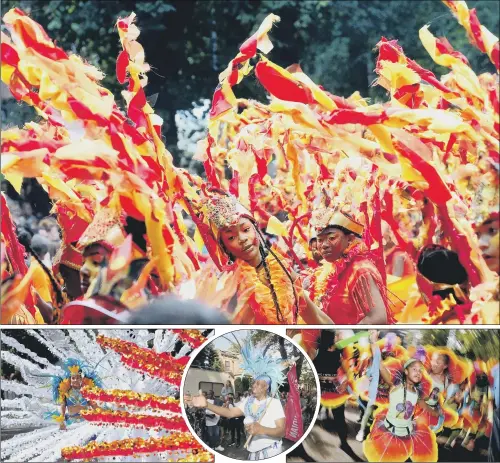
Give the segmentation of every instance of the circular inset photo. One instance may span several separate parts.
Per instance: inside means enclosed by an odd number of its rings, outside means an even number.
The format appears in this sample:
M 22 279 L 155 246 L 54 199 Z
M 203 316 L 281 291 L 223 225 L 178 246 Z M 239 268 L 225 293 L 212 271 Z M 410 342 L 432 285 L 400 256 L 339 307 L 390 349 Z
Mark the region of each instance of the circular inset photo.
M 192 432 L 207 449 L 237 460 L 263 460 L 288 451 L 299 445 L 309 432 L 318 413 L 320 388 L 316 372 L 309 358 L 299 346 L 287 338 L 269 331 L 252 329 L 228 332 L 216 338 L 199 351 L 186 370 L 181 387 L 183 414 Z

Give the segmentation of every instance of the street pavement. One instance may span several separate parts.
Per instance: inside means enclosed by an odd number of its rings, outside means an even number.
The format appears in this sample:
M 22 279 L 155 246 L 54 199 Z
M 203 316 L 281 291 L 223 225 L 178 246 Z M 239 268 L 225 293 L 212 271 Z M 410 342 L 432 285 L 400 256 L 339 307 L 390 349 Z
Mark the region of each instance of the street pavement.
M 230 439 L 225 438 L 222 444 L 224 451 L 220 452 L 222 455 L 239 460 L 248 460 L 248 451 L 243 448 L 245 441 L 242 435 L 242 441 L 239 447 L 234 446 L 230 446 Z M 286 439 L 283 439 L 283 452 L 286 452 L 291 446 L 295 443 Z

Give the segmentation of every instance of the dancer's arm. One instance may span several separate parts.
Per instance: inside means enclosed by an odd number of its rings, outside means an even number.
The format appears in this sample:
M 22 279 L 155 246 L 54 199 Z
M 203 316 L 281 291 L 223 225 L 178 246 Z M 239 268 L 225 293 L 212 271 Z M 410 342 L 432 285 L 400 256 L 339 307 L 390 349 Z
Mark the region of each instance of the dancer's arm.
M 44 300 L 35 289 L 36 301 L 36 305 L 40 312 L 45 323 L 47 324 L 51 324 L 53 319 L 53 309 L 52 305 Z
M 249 304 L 245 304 L 234 316 L 231 321 L 232 324 L 254 324 L 254 316 L 251 305 Z
M 388 368 L 381 361 L 380 363 L 379 370 L 383 380 L 390 386 L 393 386 L 393 380 L 392 375 Z M 376 344 L 378 340 L 378 330 L 369 330 L 369 340 L 371 344 L 371 349 L 373 354 L 375 349 L 379 349 L 378 345 Z
M 281 418 L 275 421 L 276 427 L 272 428 L 264 426 L 256 422 L 249 424 L 246 428 L 249 435 L 263 435 L 271 437 L 282 438 L 285 434 L 285 418 Z
M 226 408 L 222 406 L 217 406 L 213 404 L 209 403 L 207 403 L 207 407 L 206 408 L 211 411 L 220 416 L 227 418 L 234 418 L 239 417 L 244 415 L 242 410 L 237 407 L 231 408 Z
M 359 279 L 354 288 L 352 295 L 357 305 L 360 305 L 365 313 L 367 308 L 369 310 L 365 317 L 357 323 L 361 325 L 387 324 L 387 316 L 386 305 L 378 287 L 373 277 L 369 275 L 362 275 Z
M 424 399 L 419 399 L 418 401 L 418 405 L 423 409 L 433 416 L 438 417 L 440 414 L 438 410 L 431 407 L 426 403 Z
M 63 420 L 60 425 L 60 430 L 66 430 L 65 418 L 66 408 L 66 403 L 64 400 L 61 406 L 61 415 L 63 418 Z
M 200 390 L 200 395 L 196 396 L 185 395 L 184 400 L 186 404 L 191 405 L 197 408 L 204 408 L 211 411 L 216 414 L 223 417 L 228 418 L 234 418 L 239 417 L 244 415 L 243 411 L 239 407 L 230 408 L 226 408 L 222 406 L 217 406 L 208 402 L 206 398 L 202 395 Z
M 306 303 L 306 309 L 301 312 L 300 315 L 304 321 L 308 324 L 312 325 L 319 324 L 327 324 L 334 325 L 333 320 L 325 313 L 317 307 L 307 294 L 306 291 L 302 291 L 302 295 Z

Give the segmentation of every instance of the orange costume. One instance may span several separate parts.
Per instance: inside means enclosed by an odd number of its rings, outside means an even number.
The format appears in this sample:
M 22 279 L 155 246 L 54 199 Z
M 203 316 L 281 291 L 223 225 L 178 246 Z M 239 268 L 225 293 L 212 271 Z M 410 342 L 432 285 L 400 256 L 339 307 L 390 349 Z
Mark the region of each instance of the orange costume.
M 315 271 L 311 281 L 310 298 L 328 314 L 335 324 L 358 324 L 374 306 L 371 289 L 373 282 L 379 291 L 385 304 L 388 321 L 392 320 L 386 297 L 386 289 L 381 275 L 370 252 L 362 241 L 356 239 L 347 247 L 341 258 L 332 263 L 326 262 Z M 332 209 L 319 209 L 313 216 L 314 225 L 318 233 L 329 227 L 339 227 L 360 236 L 363 232 L 363 226 L 340 212 Z
M 305 306 L 305 301 L 298 296 L 291 279 L 292 265 L 275 249 L 267 249 L 254 218 L 251 213 L 231 195 L 212 194 L 203 202 L 203 218 L 208 224 L 197 218 L 197 224 L 202 233 L 207 248 L 219 272 L 213 271 L 202 275 L 202 281 L 197 286 L 198 294 L 212 305 L 220 307 L 233 317 L 232 323 L 281 324 L 297 324 L 300 307 Z M 265 255 L 261 265 L 255 268 L 239 258 L 233 263 L 228 254 L 224 251 L 220 236 L 220 229 L 236 224 L 243 217 L 248 218 L 254 225 L 259 236 L 259 244 Z M 250 307 L 252 320 L 248 319 L 247 307 Z

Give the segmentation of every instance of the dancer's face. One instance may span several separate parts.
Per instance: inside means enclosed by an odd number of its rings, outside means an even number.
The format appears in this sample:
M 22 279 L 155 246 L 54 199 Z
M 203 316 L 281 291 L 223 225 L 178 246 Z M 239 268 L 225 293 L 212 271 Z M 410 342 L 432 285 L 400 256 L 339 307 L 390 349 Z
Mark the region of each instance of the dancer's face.
M 422 369 L 423 367 L 421 362 L 417 361 L 417 362 L 412 363 L 405 371 L 407 377 L 410 382 L 414 384 L 419 384 L 422 379 Z
M 252 386 L 252 393 L 256 398 L 261 397 L 266 395 L 267 394 L 268 386 L 267 382 L 264 380 L 258 380 L 254 382 Z
M 500 235 L 499 230 L 500 226 L 498 218 L 486 220 L 476 231 L 479 241 L 479 245 L 485 260 L 489 268 L 496 273 L 500 273 Z
M 76 374 L 75 375 L 71 375 L 70 380 L 71 387 L 77 389 L 81 388 L 83 383 L 83 379 L 80 375 Z
M 80 271 L 81 287 L 82 293 L 85 294 L 93 280 L 96 278 L 99 273 L 100 269 L 106 266 L 110 255 L 109 250 L 97 243 L 87 247 L 83 252 L 84 263 Z
M 438 353 L 434 353 L 432 356 L 431 361 L 431 373 L 439 375 L 443 373 L 447 366 L 447 361 L 446 356 Z
M 230 227 L 226 227 L 221 230 L 221 239 L 226 251 L 236 259 L 240 259 L 255 267 L 260 264 L 261 257 L 259 247 L 259 241 L 255 227 L 251 221 L 247 218 L 243 217 L 239 219 L 237 224 Z
M 78 270 L 69 267 L 63 264 L 60 264 L 59 271 L 64 281 L 65 287 L 66 292 L 71 300 L 75 299 L 82 295 L 81 283 L 80 274 Z
M 347 235 L 341 230 L 329 227 L 325 229 L 323 232 L 318 235 L 318 248 L 322 256 L 326 261 L 331 263 L 339 259 L 352 240 L 354 239 L 354 235 Z

